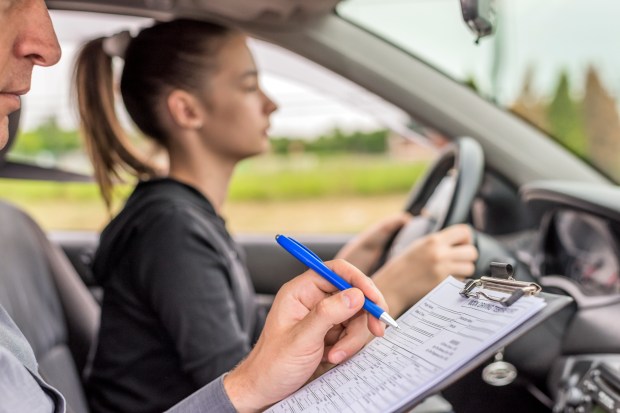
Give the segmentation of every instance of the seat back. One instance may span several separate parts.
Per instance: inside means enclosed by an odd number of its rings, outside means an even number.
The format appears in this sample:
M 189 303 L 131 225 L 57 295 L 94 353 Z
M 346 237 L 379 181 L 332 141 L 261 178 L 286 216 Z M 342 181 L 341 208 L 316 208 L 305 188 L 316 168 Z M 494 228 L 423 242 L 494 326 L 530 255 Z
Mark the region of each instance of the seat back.
M 89 412 L 82 384 L 81 373 L 86 366 L 90 349 L 96 337 L 99 319 L 99 307 L 82 282 L 62 251 L 51 243 L 37 224 L 27 214 L 9 204 L 0 201 L 0 302 L 21 330 L 31 345 L 39 364 L 39 370 L 43 378 L 65 396 L 70 411 L 76 413 Z

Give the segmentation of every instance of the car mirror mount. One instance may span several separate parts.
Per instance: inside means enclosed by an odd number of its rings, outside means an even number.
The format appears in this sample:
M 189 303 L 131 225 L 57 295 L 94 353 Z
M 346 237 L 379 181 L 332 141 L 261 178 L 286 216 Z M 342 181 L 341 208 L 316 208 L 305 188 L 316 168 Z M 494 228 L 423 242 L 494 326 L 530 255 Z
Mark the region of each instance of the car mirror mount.
M 496 16 L 495 0 L 460 0 L 462 15 L 465 22 L 469 28 L 476 36 L 476 44 L 478 44 L 481 38 L 492 34 L 495 28 Z

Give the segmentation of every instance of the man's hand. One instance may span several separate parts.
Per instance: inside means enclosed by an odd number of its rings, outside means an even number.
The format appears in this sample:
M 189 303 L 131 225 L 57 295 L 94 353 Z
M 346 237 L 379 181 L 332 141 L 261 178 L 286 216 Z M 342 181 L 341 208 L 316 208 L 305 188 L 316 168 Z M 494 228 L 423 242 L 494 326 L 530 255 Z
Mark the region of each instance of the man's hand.
M 335 287 L 312 271 L 308 271 L 285 284 L 278 293 L 266 321 L 264 329 L 255 347 L 241 364 L 225 377 L 224 384 L 227 393 L 237 411 L 244 412 L 261 410 L 293 393 L 311 377 L 321 362 L 339 364 L 360 350 L 368 340 L 369 330 L 376 336 L 382 336 L 385 328 L 383 323 L 361 310 L 365 295 L 387 311 L 387 305 L 383 297 L 372 281 L 351 264 L 341 260 L 336 260 L 325 264 L 355 287 L 338 293 Z

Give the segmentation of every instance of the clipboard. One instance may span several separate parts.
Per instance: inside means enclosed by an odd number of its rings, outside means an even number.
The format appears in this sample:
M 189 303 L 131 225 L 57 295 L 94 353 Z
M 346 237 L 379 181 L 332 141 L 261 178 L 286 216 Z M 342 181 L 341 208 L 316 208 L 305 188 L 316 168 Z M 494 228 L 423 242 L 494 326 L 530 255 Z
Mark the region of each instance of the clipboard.
M 394 411 L 400 413 L 409 411 L 428 397 L 438 393 L 455 383 L 460 379 L 493 357 L 499 351 L 559 311 L 574 301 L 571 297 L 541 292 L 537 295 L 544 299 L 547 304 L 543 309 L 505 336 L 497 341 L 479 354 L 471 359 L 456 372 L 436 386 L 424 392 L 414 399 L 408 402 L 401 408 Z
M 354 411 L 407 412 L 428 397 L 438 393 L 489 359 L 501 349 L 571 303 L 573 298 L 540 292 L 540 286 L 511 279 L 512 269 L 508 264 L 494 263 L 490 276 L 464 283 L 449 277 L 398 319 L 400 325 L 402 321 L 406 329 L 387 331 L 384 338 L 375 339 L 354 357 L 323 375 L 268 410 L 275 412 Z M 450 352 L 450 345 L 456 337 L 455 351 Z M 437 332 L 434 337 L 427 334 L 434 328 Z M 445 356 L 444 365 L 437 361 Z M 529 296 L 536 296 L 542 298 L 524 298 Z
M 490 267 L 491 275 L 469 280 L 460 292 L 461 296 L 468 298 L 480 298 L 499 303 L 505 307 L 509 307 L 516 303 L 520 298 L 527 296 L 537 296 L 545 299 L 546 305 L 543 309 L 481 352 L 472 358 L 456 372 L 436 386 L 424 392 L 410 401 L 404 406 L 394 411 L 399 413 L 409 411 L 428 397 L 438 393 L 453 384 L 492 357 L 505 346 L 516 340 L 524 334 L 534 328 L 569 304 L 574 301 L 571 297 L 541 292 L 543 287 L 533 282 L 516 281 L 512 276 L 514 271 L 512 265 L 505 263 L 491 262 Z M 492 295 L 491 291 L 506 293 L 508 297 L 501 297 Z

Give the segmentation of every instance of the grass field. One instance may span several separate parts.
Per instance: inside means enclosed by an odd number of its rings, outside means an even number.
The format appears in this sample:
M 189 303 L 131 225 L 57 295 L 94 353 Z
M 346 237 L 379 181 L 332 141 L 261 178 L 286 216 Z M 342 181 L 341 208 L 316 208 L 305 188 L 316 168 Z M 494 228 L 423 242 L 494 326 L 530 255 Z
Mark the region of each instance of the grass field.
M 232 181 L 229 199 L 222 212 L 231 231 L 248 233 L 278 230 L 289 232 L 354 232 L 390 213 L 400 210 L 410 188 L 427 166 L 425 162 L 398 162 L 382 157 L 340 157 L 318 158 L 305 156 L 281 159 L 259 158 L 244 162 L 239 167 Z M 100 198 L 96 185 L 88 184 L 0 180 L 0 197 L 20 206 L 30 213 L 46 230 L 101 230 L 110 217 Z M 122 201 L 131 191 L 130 185 L 118 188 L 116 208 L 122 206 Z

